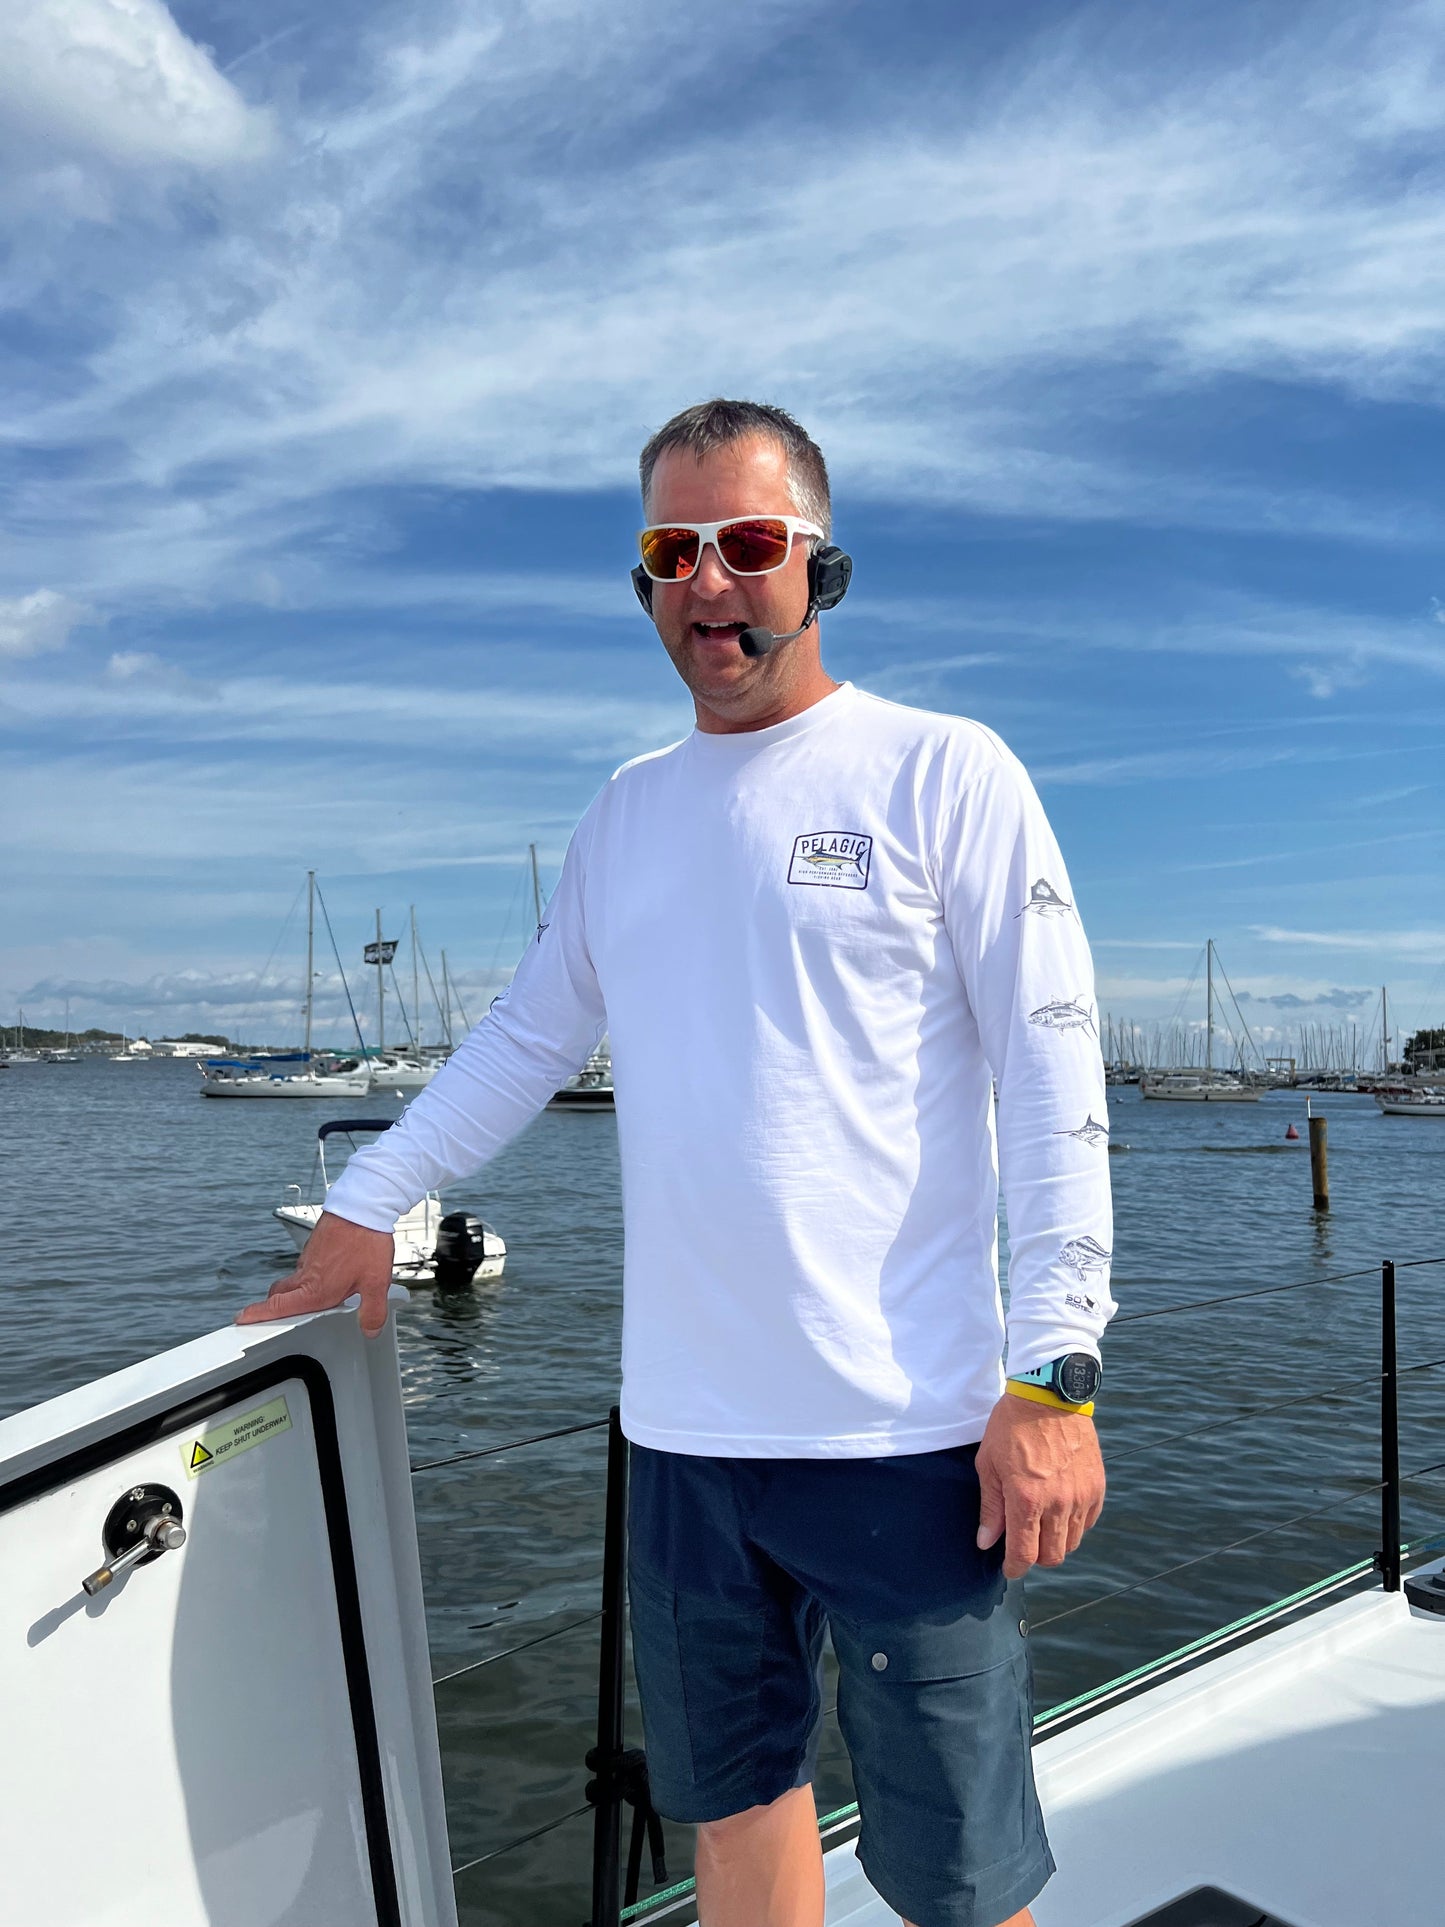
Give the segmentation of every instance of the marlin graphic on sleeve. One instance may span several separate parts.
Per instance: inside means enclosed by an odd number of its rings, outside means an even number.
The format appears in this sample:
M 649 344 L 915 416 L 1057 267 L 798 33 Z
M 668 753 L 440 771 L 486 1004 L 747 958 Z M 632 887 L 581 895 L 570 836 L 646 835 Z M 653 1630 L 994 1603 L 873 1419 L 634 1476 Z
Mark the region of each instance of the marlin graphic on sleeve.
M 1086 1282 L 1089 1271 L 1106 1271 L 1111 1261 L 1111 1252 L 1090 1236 L 1084 1236 L 1064 1244 L 1059 1254 L 1060 1261 L 1073 1272 L 1081 1284 Z
M 1108 1127 L 1096 1121 L 1089 1114 L 1084 1124 L 1075 1129 L 1055 1131 L 1052 1135 L 1065 1135 L 1082 1142 L 1091 1148 L 1102 1142 L 1107 1142 L 1109 1135 Z
M 1085 1029 L 1097 1037 L 1092 1008 L 1080 999 L 1070 1000 L 1054 1000 L 1030 1012 L 1028 1022 L 1032 1025 L 1056 1030 Z
M 1030 912 L 1043 916 L 1061 916 L 1073 913 L 1073 905 L 1059 894 L 1048 880 L 1041 878 L 1032 883 L 1029 900 L 1015 916 L 1015 920 Z

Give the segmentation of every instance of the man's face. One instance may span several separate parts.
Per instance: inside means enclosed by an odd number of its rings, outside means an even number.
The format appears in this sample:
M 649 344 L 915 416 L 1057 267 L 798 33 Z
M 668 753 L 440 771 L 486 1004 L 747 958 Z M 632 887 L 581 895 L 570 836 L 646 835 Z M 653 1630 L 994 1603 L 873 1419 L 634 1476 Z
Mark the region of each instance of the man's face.
M 759 658 L 745 657 L 737 641 L 742 629 L 758 625 L 783 634 L 800 626 L 806 613 L 808 540 L 795 538 L 787 564 L 766 575 L 738 576 L 726 569 L 713 544 L 707 546 L 693 575 L 679 583 L 653 583 L 653 616 L 661 639 L 679 674 L 702 707 L 734 723 L 772 713 L 798 679 L 819 674 L 817 628 Z M 687 450 L 665 449 L 654 470 L 645 516 L 649 525 L 673 522 L 697 524 L 755 515 L 797 516 L 799 511 L 788 484 L 786 451 L 769 437 L 756 435 L 721 448 L 698 460 Z

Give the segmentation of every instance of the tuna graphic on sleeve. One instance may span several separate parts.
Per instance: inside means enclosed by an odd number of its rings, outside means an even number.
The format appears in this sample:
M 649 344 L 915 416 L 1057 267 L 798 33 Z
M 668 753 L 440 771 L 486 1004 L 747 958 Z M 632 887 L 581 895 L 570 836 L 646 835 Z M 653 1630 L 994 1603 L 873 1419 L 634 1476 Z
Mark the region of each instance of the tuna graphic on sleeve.
M 1029 900 L 1016 915 L 1015 919 L 1029 913 L 1045 916 L 1065 916 L 1073 913 L 1073 904 L 1062 897 L 1048 880 L 1041 878 L 1032 883 Z
M 1112 1253 L 1091 1236 L 1084 1236 L 1067 1242 L 1059 1252 L 1060 1261 L 1072 1271 L 1081 1284 L 1086 1283 L 1089 1272 L 1108 1270 Z
M 1091 1148 L 1108 1141 L 1109 1133 L 1107 1126 L 1096 1121 L 1089 1114 L 1084 1124 L 1074 1129 L 1055 1131 L 1052 1135 L 1064 1135 L 1076 1139 Z
M 1054 1000 L 1030 1012 L 1028 1019 L 1029 1024 L 1059 1031 L 1083 1029 L 1097 1037 L 1092 1008 L 1080 998 L 1071 1000 Z

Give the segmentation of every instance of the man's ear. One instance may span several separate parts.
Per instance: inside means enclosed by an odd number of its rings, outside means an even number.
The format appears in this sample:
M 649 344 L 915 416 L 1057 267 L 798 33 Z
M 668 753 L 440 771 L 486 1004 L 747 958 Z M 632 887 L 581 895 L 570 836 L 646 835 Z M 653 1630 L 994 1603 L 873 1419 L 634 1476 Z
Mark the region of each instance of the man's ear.
M 652 581 L 640 563 L 631 570 L 631 579 L 639 601 L 650 618 L 652 614 Z

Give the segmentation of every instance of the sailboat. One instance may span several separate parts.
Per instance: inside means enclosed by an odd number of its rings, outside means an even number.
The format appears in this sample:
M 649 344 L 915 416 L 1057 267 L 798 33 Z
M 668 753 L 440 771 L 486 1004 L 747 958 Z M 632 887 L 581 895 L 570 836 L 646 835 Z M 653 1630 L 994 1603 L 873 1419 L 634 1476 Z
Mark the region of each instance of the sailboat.
M 26 1048 L 25 1039 L 24 1012 L 22 1006 L 18 1012 L 17 1045 L 9 1051 L 7 1061 L 10 1066 L 39 1062 L 39 1054 L 35 1051 Z
M 615 1094 L 609 1040 L 604 1037 L 581 1069 L 548 1100 L 546 1108 L 553 1111 L 586 1112 L 615 1112 Z M 532 843 L 529 847 L 536 924 L 540 930 L 543 918 L 536 845 Z
M 241 1059 L 207 1059 L 200 1064 L 202 1096 L 218 1098 L 336 1098 L 365 1096 L 371 1088 L 371 1075 L 363 1068 L 354 1072 L 317 1072 L 312 1055 L 312 1031 L 314 984 L 314 931 L 315 871 L 307 871 L 307 946 L 304 1049 L 301 1053 L 280 1057 Z M 282 1071 L 267 1067 L 281 1063 L 300 1064 L 302 1069 Z
M 52 1064 L 73 1064 L 82 1062 L 81 1052 L 75 1047 L 70 1025 L 70 999 L 65 1000 L 65 1043 L 63 1047 L 53 1047 L 43 1051 L 43 1061 Z
M 418 964 L 418 944 L 415 907 L 410 907 L 413 1003 L 412 1018 L 408 1020 L 399 988 L 396 994 L 410 1035 L 407 1047 L 388 1051 L 385 1044 L 385 1021 L 384 976 L 397 945 L 388 945 L 381 936 L 381 910 L 376 911 L 376 965 L 378 972 L 378 1048 L 375 1056 L 368 1058 L 373 1090 L 410 1094 L 425 1089 L 440 1068 L 440 1060 L 422 1058 L 419 1041 L 420 1019 Z
M 1140 1080 L 1140 1098 L 1176 1102 L 1257 1102 L 1262 1094 L 1259 1087 L 1242 1079 L 1232 1071 L 1216 1070 L 1214 1066 L 1214 944 L 1211 938 L 1206 945 L 1206 1063 L 1203 1071 L 1193 1070 L 1154 1071 L 1145 1073 Z

